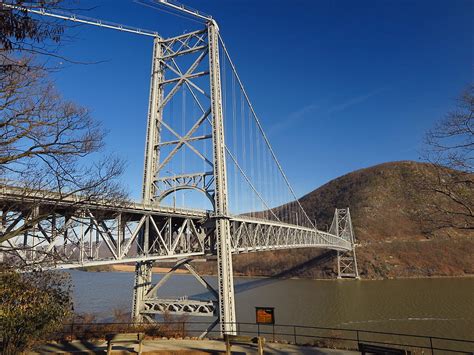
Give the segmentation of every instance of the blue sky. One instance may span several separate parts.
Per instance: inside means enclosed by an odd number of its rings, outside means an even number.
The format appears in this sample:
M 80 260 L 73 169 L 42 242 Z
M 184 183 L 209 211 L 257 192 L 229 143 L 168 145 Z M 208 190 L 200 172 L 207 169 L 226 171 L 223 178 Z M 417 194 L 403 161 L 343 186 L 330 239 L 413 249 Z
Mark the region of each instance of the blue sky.
M 455 104 L 456 97 L 473 78 L 473 0 L 416 1 L 408 0 L 335 0 L 331 1 L 229 0 L 222 1 L 188 0 L 186 4 L 210 14 L 217 19 L 223 36 L 255 108 L 282 164 L 298 195 L 306 193 L 332 179 L 356 169 L 394 160 L 419 160 L 423 134 Z M 80 25 L 67 31 L 75 38 L 64 44 L 60 52 L 68 58 L 79 61 L 102 63 L 86 65 L 63 64 L 64 68 L 56 78 L 57 86 L 66 96 L 91 109 L 92 113 L 108 129 L 107 150 L 127 159 L 127 170 L 123 180 L 137 199 L 141 190 L 142 169 L 152 41 L 148 38 Z M 82 1 L 75 7 L 92 8 L 85 15 L 153 30 L 167 37 L 197 28 L 198 24 L 126 0 L 106 1 Z

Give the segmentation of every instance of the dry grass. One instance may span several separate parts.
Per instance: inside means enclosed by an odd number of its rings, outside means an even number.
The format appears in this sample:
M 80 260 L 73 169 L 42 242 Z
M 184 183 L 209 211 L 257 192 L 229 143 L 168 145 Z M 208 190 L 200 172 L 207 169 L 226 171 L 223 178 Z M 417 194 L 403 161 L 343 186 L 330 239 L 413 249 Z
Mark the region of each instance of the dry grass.
M 114 322 L 108 323 L 95 323 L 96 318 L 95 315 L 87 313 L 77 315 L 58 333 L 51 335 L 50 340 L 64 340 L 68 341 L 75 340 L 89 341 L 99 339 L 104 339 L 106 334 L 121 333 L 136 333 L 141 332 L 150 338 L 166 337 L 169 338 L 183 338 L 188 335 L 188 316 L 173 316 L 169 314 L 165 314 L 160 322 L 155 324 L 134 324 L 129 322 L 130 314 L 120 309 L 114 309 Z

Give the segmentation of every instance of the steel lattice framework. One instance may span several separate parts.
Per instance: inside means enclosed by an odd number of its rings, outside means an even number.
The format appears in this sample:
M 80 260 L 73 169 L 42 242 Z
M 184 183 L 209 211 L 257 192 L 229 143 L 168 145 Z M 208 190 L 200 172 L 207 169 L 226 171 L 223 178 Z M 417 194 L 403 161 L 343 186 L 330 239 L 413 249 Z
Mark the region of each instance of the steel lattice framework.
M 340 237 L 349 242 L 353 247 L 355 244 L 355 240 L 349 208 L 345 209 L 336 209 L 333 221 L 329 230 L 329 232 Z M 355 247 L 348 250 L 338 250 L 337 254 L 338 278 L 354 278 L 359 279 Z
M 192 14 L 205 20 L 206 24 L 204 29 L 165 39 L 152 32 L 61 13 L 50 13 L 40 10 L 32 10 L 38 14 L 150 36 L 154 38 L 142 195 L 142 203 L 113 203 L 105 201 L 83 201 L 77 196 L 64 197 L 51 192 L 28 190 L 2 185 L 0 192 L 2 219 L 0 239 L 3 257 L 16 259 L 25 267 L 48 267 L 64 269 L 111 264 L 135 262 L 136 268 L 132 315 L 136 321 L 153 321 L 156 314 L 170 313 L 217 317 L 210 329 L 220 321 L 221 333 L 235 334 L 235 308 L 232 263 L 232 254 L 296 248 L 318 248 L 338 250 L 339 277 L 358 277 L 353 229 L 348 209 L 337 210 L 329 232 L 283 222 L 229 214 L 226 157 L 219 48 L 219 28 L 213 19 L 197 12 Z M 185 267 L 213 296 L 213 300 L 171 299 L 161 298 L 158 292 L 178 267 Z M 164 110 L 178 92 L 184 88 L 188 89 L 200 110 L 184 134 L 177 132 L 169 115 L 164 115 Z M 161 204 L 163 199 L 181 190 L 196 190 L 211 202 L 212 210 L 208 211 L 168 207 Z M 185 147 L 203 162 L 206 169 L 165 176 L 165 168 Z M 217 256 L 218 286 L 217 291 L 201 277 L 191 265 L 192 260 L 200 258 L 212 258 Z M 175 267 L 156 284 L 152 284 L 152 265 L 159 261 L 176 261 Z M 213 156 L 208 156 L 192 144 L 199 141 L 211 141 Z M 211 134 L 198 133 L 203 125 L 209 125 Z M 165 131 L 174 139 L 163 140 Z M 186 7 L 179 11 L 190 12 Z

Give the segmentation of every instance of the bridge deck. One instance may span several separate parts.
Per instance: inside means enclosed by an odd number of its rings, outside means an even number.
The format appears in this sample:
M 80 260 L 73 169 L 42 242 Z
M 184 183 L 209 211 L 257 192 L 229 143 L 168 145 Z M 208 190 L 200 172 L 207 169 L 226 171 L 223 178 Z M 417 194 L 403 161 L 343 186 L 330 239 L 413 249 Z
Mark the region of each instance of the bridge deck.
M 213 230 L 216 217 L 213 212 L 153 205 L 133 202 L 85 201 L 77 196 L 64 196 L 46 191 L 28 190 L 6 186 L 1 186 L 0 191 L 0 204 L 2 211 L 1 251 L 8 257 L 17 259 L 26 265 L 40 264 L 60 268 L 75 268 L 79 267 L 155 260 L 168 261 L 184 258 L 204 258 L 216 255 L 214 235 Z M 245 216 L 230 216 L 232 253 L 239 253 L 298 248 L 319 248 L 339 250 L 351 250 L 350 242 L 335 235 L 306 227 Z M 139 249 L 145 230 L 149 231 L 148 252 Z

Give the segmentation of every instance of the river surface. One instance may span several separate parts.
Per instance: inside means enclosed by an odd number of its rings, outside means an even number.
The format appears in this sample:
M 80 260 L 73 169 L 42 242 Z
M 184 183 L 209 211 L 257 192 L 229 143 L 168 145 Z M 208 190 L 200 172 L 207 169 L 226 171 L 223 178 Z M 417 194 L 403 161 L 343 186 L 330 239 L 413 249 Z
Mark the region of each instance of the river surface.
M 278 280 L 266 278 L 235 278 L 237 320 L 241 322 L 255 322 L 255 306 L 264 306 L 275 307 L 275 318 L 277 324 L 290 324 L 371 330 L 457 338 L 474 339 L 474 278 L 445 278 L 368 281 L 342 280 Z M 98 320 L 110 320 L 113 310 L 118 309 L 127 311 L 131 308 L 133 273 L 119 272 L 92 272 L 70 271 L 74 286 L 75 312 L 96 313 Z M 191 275 L 174 275 L 167 283 L 161 294 L 163 298 L 187 295 L 191 298 L 205 298 L 210 296 Z M 205 277 L 210 284 L 216 285 L 216 277 Z M 163 276 L 154 274 L 154 282 Z

